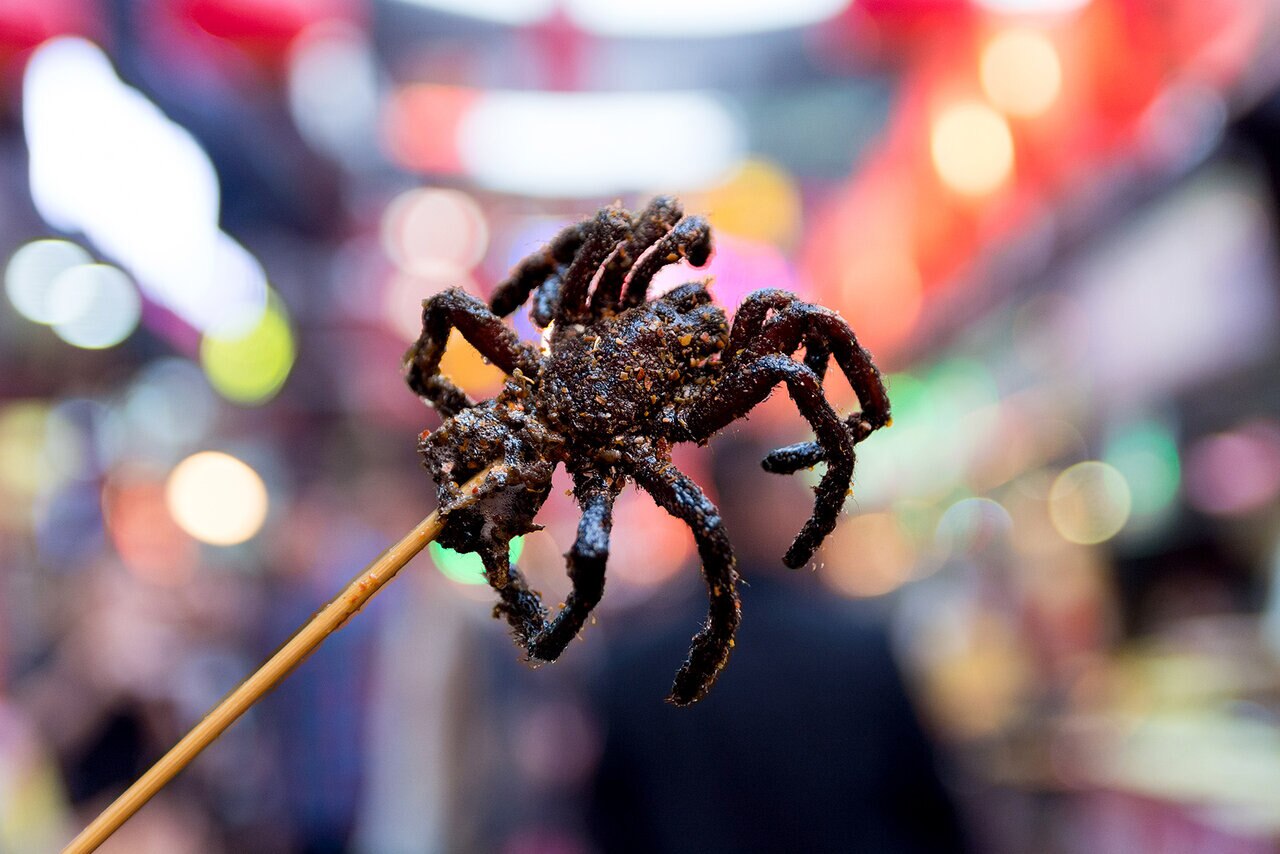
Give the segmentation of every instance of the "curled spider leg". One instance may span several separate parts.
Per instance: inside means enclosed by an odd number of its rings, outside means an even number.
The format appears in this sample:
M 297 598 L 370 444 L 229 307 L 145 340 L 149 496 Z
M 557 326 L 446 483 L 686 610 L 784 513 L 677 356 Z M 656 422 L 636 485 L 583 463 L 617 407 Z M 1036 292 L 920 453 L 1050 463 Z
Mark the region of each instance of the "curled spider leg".
M 807 353 L 806 362 L 812 368 L 816 362 L 825 362 L 827 353 L 834 357 L 858 398 L 862 408 L 861 419 L 871 431 L 885 426 L 890 418 L 890 406 L 887 392 L 880 374 L 869 354 L 858 342 L 847 322 L 837 312 L 796 299 L 793 295 L 787 294 L 783 307 L 770 318 L 753 346 L 757 352 L 792 353 L 801 343 L 819 341 L 820 345 Z
M 821 383 L 829 360 L 833 355 L 858 397 L 863 411 L 848 417 L 845 422 L 855 445 L 890 420 L 888 398 L 882 379 L 870 356 L 858 343 L 847 323 L 837 313 L 803 302 L 785 291 L 770 289 L 756 292 L 748 296 L 736 315 L 727 350 L 730 360 L 749 359 L 758 354 L 777 353 L 790 354 L 803 345 L 805 349 L 804 361 Z M 788 474 L 811 467 L 824 459 L 820 442 L 804 442 L 778 449 L 766 456 L 762 466 L 770 472 Z
M 542 251 L 531 255 L 516 265 L 505 280 L 497 285 L 491 297 L 490 306 L 495 316 L 504 317 L 512 313 L 526 301 L 531 293 L 540 288 L 549 277 L 556 274 L 563 275 L 585 238 L 586 221 L 572 224 L 561 230 Z
M 812 427 L 824 452 L 828 467 L 817 488 L 814 510 L 782 559 L 787 566 L 797 568 L 807 563 L 819 545 L 834 528 L 852 479 L 854 457 L 850 434 L 824 397 L 818 377 L 810 368 L 785 356 L 775 353 L 761 356 L 725 374 L 719 383 L 693 404 L 685 425 L 695 440 L 705 440 L 731 422 L 746 415 L 756 405 L 765 399 L 779 382 L 784 382 L 796 406 Z
M 671 230 L 682 217 L 682 208 L 677 200 L 669 196 L 654 197 L 645 209 L 635 216 L 629 237 L 608 261 L 591 297 L 591 315 L 599 319 L 606 311 L 616 311 L 621 308 L 622 289 L 627 274 L 638 259 L 655 243 Z
M 531 317 L 534 323 L 540 328 L 546 328 L 556 319 L 561 301 L 561 293 L 563 285 L 563 277 L 568 268 L 564 266 L 546 278 L 534 293 Z
M 586 322 L 589 318 L 588 293 L 591 282 L 604 263 L 620 249 L 620 244 L 631 234 L 631 219 L 625 212 L 617 208 L 605 208 L 600 211 L 587 227 L 586 238 L 563 277 L 561 288 L 558 318 L 571 323 Z
M 440 375 L 439 368 L 451 330 L 456 329 L 486 358 L 509 375 L 519 370 L 532 377 L 539 371 L 539 360 L 532 348 L 522 342 L 483 302 L 458 288 L 451 288 L 423 302 L 423 326 L 421 336 L 405 354 L 406 380 L 413 391 L 426 400 L 446 418 L 475 405 L 468 396 L 447 377 Z
M 807 441 L 777 448 L 767 454 L 761 462 L 762 468 L 771 473 L 787 475 L 811 468 L 826 459 L 824 450 L 821 444 L 815 441 Z M 855 445 L 867 438 L 873 432 L 857 413 L 845 419 L 845 424 L 852 436 Z
M 702 267 L 709 261 L 712 250 L 711 228 L 703 217 L 694 216 L 683 218 L 644 253 L 634 264 L 626 283 L 622 304 L 625 308 L 645 303 L 648 288 L 654 275 L 662 268 L 686 257 L 694 267 Z
M 582 628 L 603 593 L 614 502 L 623 484 L 592 472 L 574 476 L 576 494 L 583 514 L 579 524 L 577 538 L 566 556 L 568 573 L 573 586 L 564 605 L 552 620 L 547 620 L 548 611 L 538 595 L 530 589 L 518 570 L 508 566 L 507 554 L 494 555 L 490 579 L 504 574 L 507 581 L 499 590 L 501 601 L 495 608 L 495 615 L 505 617 L 517 639 L 525 648 L 531 659 L 554 662 Z
M 734 643 L 734 636 L 741 620 L 741 607 L 736 585 L 738 580 L 735 557 L 718 509 L 695 483 L 669 463 L 636 462 L 629 467 L 637 485 L 649 493 L 660 507 L 689 525 L 695 537 L 709 596 L 709 612 L 706 622 L 693 638 L 688 657 L 677 673 L 668 700 L 678 706 L 688 706 L 704 697 L 727 662 Z

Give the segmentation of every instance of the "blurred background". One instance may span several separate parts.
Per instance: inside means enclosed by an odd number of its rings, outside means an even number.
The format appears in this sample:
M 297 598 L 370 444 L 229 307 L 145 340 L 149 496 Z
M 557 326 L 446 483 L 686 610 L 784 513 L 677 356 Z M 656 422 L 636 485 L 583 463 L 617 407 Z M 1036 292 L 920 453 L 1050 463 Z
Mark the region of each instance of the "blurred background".
M 570 854 L 611 849 L 608 794 L 630 780 L 633 809 L 659 808 L 625 734 L 692 726 L 708 814 L 742 800 L 712 785 L 734 748 L 710 729 L 743 707 L 801 704 L 737 733 L 787 752 L 800 803 L 837 730 L 863 745 L 900 737 L 919 754 L 922 786 L 959 818 L 951 846 L 998 852 L 1271 852 L 1280 846 L 1280 280 L 1276 262 L 1280 181 L 1280 4 L 1258 0 L 647 0 L 9 0 L 0 4 L 0 572 L 0 852 L 54 851 L 374 556 L 432 508 L 434 492 L 414 453 L 417 434 L 440 423 L 402 384 L 399 357 L 417 334 L 421 299 L 455 284 L 482 296 L 559 228 L 616 199 L 637 208 L 653 193 L 675 193 L 716 227 L 717 251 L 707 271 L 666 270 L 666 285 L 709 274 L 726 310 L 758 287 L 784 287 L 842 312 L 886 371 L 896 423 L 860 446 L 853 498 L 813 567 L 788 575 L 777 566 L 806 511 L 806 481 L 760 472 L 761 453 L 809 434 L 784 394 L 704 449 L 679 449 L 676 461 L 721 502 L 746 575 L 743 638 L 715 693 L 689 714 L 660 702 L 696 624 L 700 580 L 690 532 L 631 489 L 619 499 L 605 599 L 593 624 L 557 665 L 530 672 L 506 638 L 474 561 L 436 547 L 120 832 L 110 851 L 489 851 Z M 555 603 L 578 517 L 563 480 L 519 554 L 519 565 Z M 780 630 L 799 664 L 884 648 L 884 665 L 805 677 L 761 658 L 775 585 L 793 585 L 804 604 Z M 495 393 L 501 376 L 455 336 L 444 368 L 477 397 Z M 919 722 L 919 732 L 889 733 L 888 715 Z M 843 409 L 855 400 L 834 377 L 828 394 Z M 863 641 L 817 635 L 834 620 Z M 663 641 L 657 627 L 676 612 L 680 631 Z M 521 311 L 512 320 L 528 341 L 539 334 Z M 866 801 L 837 787 L 835 804 Z

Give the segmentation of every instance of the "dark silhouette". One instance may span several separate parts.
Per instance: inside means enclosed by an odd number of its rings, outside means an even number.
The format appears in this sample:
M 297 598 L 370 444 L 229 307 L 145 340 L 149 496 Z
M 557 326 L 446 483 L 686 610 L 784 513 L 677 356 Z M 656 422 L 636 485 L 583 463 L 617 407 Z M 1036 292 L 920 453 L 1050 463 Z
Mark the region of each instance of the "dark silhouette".
M 917 719 L 892 656 L 885 631 L 865 607 L 842 601 L 820 587 L 817 574 L 806 569 L 791 572 L 762 556 L 780 547 L 796 513 L 804 513 L 805 501 L 756 502 L 761 448 L 729 440 L 717 453 L 717 478 L 726 526 L 742 554 L 743 609 L 751 615 L 741 626 L 731 668 L 724 673 L 717 691 L 693 709 L 654 703 L 654 691 L 663 684 L 671 651 L 680 647 L 704 606 L 694 594 L 643 633 L 620 632 L 610 640 L 610 654 L 595 695 L 606 736 L 590 809 L 596 843 L 606 852 L 944 852 L 964 849 L 955 811 L 937 776 L 932 748 Z

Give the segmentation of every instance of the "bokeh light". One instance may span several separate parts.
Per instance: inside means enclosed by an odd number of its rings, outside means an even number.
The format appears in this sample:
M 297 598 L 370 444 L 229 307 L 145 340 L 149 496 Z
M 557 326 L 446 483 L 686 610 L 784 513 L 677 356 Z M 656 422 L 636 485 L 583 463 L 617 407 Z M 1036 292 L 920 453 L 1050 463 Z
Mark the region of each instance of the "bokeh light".
M 1172 508 L 1178 492 L 1181 478 L 1181 466 L 1175 437 L 1167 427 L 1157 421 L 1140 421 L 1119 432 L 1108 442 L 1103 460 L 1121 473 L 1129 485 L 1132 496 L 1132 511 L 1135 517 L 1152 517 L 1161 515 Z
M 717 235 L 729 234 L 750 240 L 786 247 L 791 245 L 799 231 L 801 219 L 801 196 L 795 180 L 781 167 L 768 161 L 754 158 L 748 160 L 725 182 L 704 193 L 688 197 L 685 201 L 685 211 L 705 213 Z
M 983 90 L 994 106 L 1010 114 L 1029 118 L 1045 113 L 1058 97 L 1062 84 L 1062 68 L 1056 47 L 1043 32 L 1030 28 L 1018 27 L 1001 31 L 989 41 L 980 56 L 980 74 Z
M 386 254 L 405 272 L 423 275 L 468 271 L 482 259 L 488 247 L 489 229 L 483 212 L 471 196 L 456 190 L 431 188 L 422 188 L 408 191 L 396 197 L 388 206 L 382 219 L 381 238 Z
M 619 590 L 638 591 L 655 589 L 672 579 L 695 555 L 695 544 L 688 526 L 656 505 L 649 496 L 636 489 L 627 489 L 619 496 L 615 508 L 610 548 L 609 578 L 617 584 L 613 601 L 617 602 Z
M 154 584 L 172 586 L 187 582 L 193 574 L 198 555 L 197 545 L 177 524 L 169 510 L 164 482 L 157 474 L 149 469 L 127 467 L 113 473 L 103 486 L 102 507 L 108 535 L 117 553 L 129 571 L 139 578 Z
M 978 5 L 991 11 L 1013 15 L 1062 14 L 1076 11 L 1089 4 L 1092 0 L 976 0 Z
M 478 286 L 470 275 L 462 272 L 441 270 L 418 275 L 396 270 L 387 278 L 382 295 L 382 320 L 406 343 L 415 341 L 422 331 L 423 301 L 451 287 L 457 287 L 475 295 L 478 291 Z
M 889 513 L 867 513 L 843 520 L 822 548 L 821 559 L 825 562 L 819 574 L 825 584 L 842 595 L 857 598 L 880 596 L 895 590 L 909 578 L 915 561 L 915 551 L 903 529 L 894 515 Z
M 933 123 L 931 135 L 931 153 L 933 163 L 942 182 L 955 192 L 969 196 L 979 196 L 993 192 L 1008 180 L 1014 167 L 1014 148 L 1012 134 L 1004 118 L 984 104 L 977 102 L 961 102 L 942 111 Z
M 53 284 L 61 274 L 77 266 L 91 264 L 93 260 L 89 253 L 77 244 L 57 239 L 43 239 L 30 242 L 19 248 L 11 257 L 5 271 L 5 287 L 8 298 L 20 315 L 36 323 L 51 324 L 60 319 L 59 306 L 53 298 Z
M 924 303 L 922 278 L 907 247 L 890 244 L 870 247 L 868 251 L 852 254 L 842 269 L 840 310 L 856 330 L 860 341 L 875 353 L 900 342 L 909 334 L 921 312 Z
M 1085 461 L 1067 468 L 1055 480 L 1049 491 L 1049 515 L 1055 529 L 1066 540 L 1080 544 L 1094 544 L 1103 542 L 1115 536 L 1128 521 L 1132 505 L 1130 488 L 1123 475 L 1112 466 L 1100 461 Z
M 1187 497 L 1191 504 L 1201 511 L 1215 515 L 1234 515 L 1253 511 L 1273 501 L 1280 493 L 1280 424 L 1270 420 L 1258 419 L 1244 424 L 1232 431 L 1210 435 L 1198 441 L 1188 450 L 1186 472 Z
M 378 74 L 377 59 L 369 39 L 356 27 L 349 24 L 330 21 L 310 27 L 295 39 L 289 50 L 288 89 L 290 111 L 299 130 L 313 146 L 331 155 L 356 163 L 373 151 L 368 129 L 376 124 L 378 105 Z
M 58 276 L 51 289 L 50 300 L 56 318 L 52 324 L 55 334 L 67 343 L 86 349 L 104 349 L 120 343 L 136 329 L 141 317 L 142 302 L 139 293 L 127 275 L 117 268 L 106 264 L 89 264 L 73 267 Z
M 1007 543 L 1013 524 L 1010 514 L 1002 505 L 991 499 L 983 497 L 971 497 L 959 500 L 947 508 L 939 519 L 936 528 L 936 543 L 940 553 L 945 556 L 954 557 L 975 553 L 986 553 Z
M 143 457 L 168 466 L 193 449 L 213 430 L 219 407 L 219 402 L 203 372 L 191 361 L 177 356 L 153 360 L 134 378 L 119 404 L 110 414 L 107 440 L 112 456 Z
M 261 528 L 266 518 L 269 507 L 267 488 L 259 474 L 246 463 L 226 453 L 206 451 L 188 457 L 176 466 L 170 474 L 165 487 L 165 499 L 169 512 L 180 527 L 192 537 L 208 544 L 224 546 L 239 544 L 253 537 Z
M 482 559 L 475 553 L 462 553 L 441 545 L 433 541 L 428 548 L 432 562 L 443 575 L 451 580 L 464 585 L 482 585 L 487 583 Z M 514 537 L 509 544 L 509 559 L 512 566 L 516 565 L 523 551 L 524 537 Z
M 746 130 L 738 115 L 725 101 L 706 92 L 692 91 L 555 92 L 510 90 L 485 92 L 465 111 L 458 126 L 457 147 L 463 169 L 482 187 L 501 192 L 551 198 L 604 196 L 622 192 L 646 192 L 655 187 L 706 188 L 720 182 L 742 163 L 747 145 Z
M 47 41 L 34 52 L 26 68 L 22 92 L 23 128 L 28 142 L 31 197 L 42 219 L 62 232 L 83 234 L 101 251 L 130 273 L 149 297 L 201 331 L 224 331 L 257 318 L 265 303 L 266 280 L 260 265 L 243 247 L 219 228 L 220 190 L 213 163 L 192 134 L 169 118 L 139 90 L 125 84 L 117 75 L 109 57 L 97 46 L 82 38 L 62 37 Z
M 288 378 L 295 360 L 295 343 L 286 309 L 280 298 L 273 293 L 269 297 L 266 310 L 247 332 L 231 335 L 205 334 L 200 344 L 200 362 L 212 386 L 227 399 L 239 404 L 254 405 L 263 403 L 275 396 Z
M 55 489 L 76 473 L 83 462 L 81 448 L 75 428 L 55 413 L 45 402 L 33 400 L 22 400 L 9 403 L 0 409 L 0 495 L 9 498 L 1 503 L 4 509 L 16 513 L 27 507 L 29 501 L 42 492 Z

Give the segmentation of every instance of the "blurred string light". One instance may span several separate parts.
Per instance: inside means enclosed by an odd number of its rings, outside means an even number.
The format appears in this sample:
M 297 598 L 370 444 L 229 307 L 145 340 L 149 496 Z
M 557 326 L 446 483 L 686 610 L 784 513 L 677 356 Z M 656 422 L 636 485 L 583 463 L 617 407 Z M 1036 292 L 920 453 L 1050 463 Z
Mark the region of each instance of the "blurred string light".
M 808 26 L 829 19 L 849 6 L 849 0 L 793 0 L 784 4 L 767 0 L 702 0 L 696 3 L 685 3 L 678 0 L 651 0 L 647 3 L 618 3 L 610 0 L 456 0 L 401 0 L 406 3 L 446 13 L 510 25 L 526 25 L 546 19 L 561 7 L 572 22 L 583 29 L 599 35 L 627 38 L 645 37 L 670 38 L 675 25 L 684 37 L 720 37 Z
M 1063 14 L 1076 11 L 1088 5 L 1092 0 L 976 0 L 977 5 L 991 11 L 1011 15 L 1056 14 Z
M 409 273 L 424 275 L 470 271 L 483 257 L 488 247 L 489 231 L 484 213 L 472 197 L 458 190 L 433 188 L 419 188 L 402 193 L 389 204 L 383 215 L 380 232 L 383 247 L 389 257 L 401 269 Z
M 1203 512 L 1215 515 L 1238 515 L 1259 509 L 1273 502 L 1280 494 L 1280 424 L 1270 419 L 1257 419 L 1241 425 L 1233 430 L 1204 437 L 1188 448 L 1186 470 L 1186 491 L 1189 502 Z
M 487 583 L 482 559 L 476 553 L 461 553 L 432 541 L 429 548 L 430 557 L 438 570 L 445 576 L 451 580 L 464 585 L 481 585 Z M 514 537 L 509 544 L 509 560 L 514 567 L 523 552 L 524 537 Z
M 233 456 L 221 452 L 205 451 L 188 457 L 176 466 L 167 479 L 165 490 L 166 505 L 177 524 L 192 537 L 206 543 L 223 546 L 239 544 L 253 537 L 261 528 L 266 518 L 269 506 L 267 489 L 260 475 L 247 464 Z
M 200 363 L 213 388 L 226 398 L 236 403 L 251 405 L 261 404 L 275 396 L 288 378 L 295 360 L 296 351 L 294 337 L 285 305 L 272 290 L 265 310 L 252 327 L 243 332 L 224 334 L 207 333 L 202 339 L 200 347 Z
M 699 92 L 609 93 L 501 91 L 479 95 L 460 120 L 456 142 L 462 169 L 482 186 L 503 192 L 552 197 L 591 197 L 663 187 L 699 189 L 722 180 L 741 164 L 746 147 L 745 130 L 721 99 Z M 437 133 L 433 126 L 419 128 L 420 133 Z
M 52 296 L 54 281 L 63 273 L 74 267 L 93 263 L 93 259 L 88 252 L 75 243 L 58 239 L 44 239 L 29 242 L 20 247 L 11 257 L 5 271 L 6 294 L 17 312 L 29 320 L 41 324 L 52 324 L 60 318 L 60 311 Z
M 51 300 L 59 316 L 52 325 L 55 334 L 68 343 L 86 349 L 101 349 L 114 346 L 124 340 L 136 329 L 141 317 L 141 297 L 128 276 L 116 267 L 106 264 L 91 264 L 74 267 L 58 276 L 53 284 Z
M 308 28 L 293 41 L 289 49 L 287 87 L 290 112 L 301 134 L 316 149 L 351 165 L 359 165 L 376 152 L 376 141 L 370 129 L 376 127 L 379 102 L 379 72 L 372 44 L 359 28 L 340 22 L 326 22 Z
M 980 78 L 984 92 L 993 105 L 1005 112 L 1019 117 L 1030 118 L 1045 113 L 1058 97 L 1062 84 L 1062 69 L 1057 50 L 1050 39 L 1041 31 L 1024 27 L 1017 27 L 998 32 L 987 44 L 980 55 Z
M 1132 506 L 1130 487 L 1123 475 L 1112 466 L 1100 461 L 1085 461 L 1067 468 L 1056 478 L 1049 492 L 1049 515 L 1055 529 L 1064 539 L 1077 544 L 1096 544 L 1111 539 L 1124 527 L 1129 518 Z
M 38 212 L 52 226 L 67 233 L 83 232 L 100 250 L 134 275 L 146 295 L 201 331 L 225 331 L 251 326 L 265 309 L 266 277 L 260 265 L 245 249 L 218 228 L 219 191 L 212 163 L 190 133 L 163 115 L 144 95 L 120 81 L 102 50 L 84 39 L 66 37 L 50 40 L 35 51 L 25 71 L 23 94 L 23 120 L 28 148 L 31 192 Z
M 849 0 L 789 0 L 783 3 L 772 0 L 701 0 L 691 3 L 680 0 L 649 0 L 643 3 L 619 3 L 612 0 L 561 0 L 570 19 L 581 28 L 596 34 L 626 38 L 643 37 L 670 38 L 676 27 L 681 37 L 722 37 L 808 26 L 827 20 L 841 12 L 849 5 Z
M 1005 119 L 987 105 L 974 101 L 966 101 L 948 107 L 939 113 L 932 125 L 930 149 L 934 166 L 941 180 L 950 189 L 965 196 L 982 196 L 995 191 L 1011 177 L 1014 164 L 1014 151 L 1012 134 Z
M 546 18 L 558 7 L 558 0 L 401 0 L 402 3 L 445 13 L 515 26 L 531 24 Z

